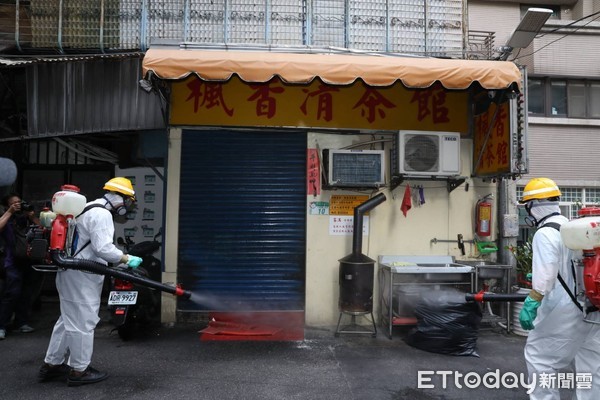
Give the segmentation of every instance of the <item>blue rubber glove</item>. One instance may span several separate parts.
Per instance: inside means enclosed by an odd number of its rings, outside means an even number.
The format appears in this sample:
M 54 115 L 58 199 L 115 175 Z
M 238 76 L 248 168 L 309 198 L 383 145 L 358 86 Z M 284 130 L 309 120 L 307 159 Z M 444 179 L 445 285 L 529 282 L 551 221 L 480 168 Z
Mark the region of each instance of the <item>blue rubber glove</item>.
M 530 330 L 534 329 L 533 321 L 534 321 L 537 315 L 537 310 L 541 303 L 528 296 L 525 300 L 521 311 L 519 315 L 519 319 L 521 326 L 524 330 Z
M 135 269 L 136 268 L 140 266 L 143 260 L 142 258 L 132 255 L 128 255 L 127 265 L 130 267 Z

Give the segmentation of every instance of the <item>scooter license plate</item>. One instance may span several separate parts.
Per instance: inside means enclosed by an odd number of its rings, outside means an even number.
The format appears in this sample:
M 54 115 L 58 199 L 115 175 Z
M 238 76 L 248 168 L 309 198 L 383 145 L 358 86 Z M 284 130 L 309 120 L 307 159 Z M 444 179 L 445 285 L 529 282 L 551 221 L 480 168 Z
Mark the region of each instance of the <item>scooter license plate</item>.
M 138 293 L 137 291 L 110 291 L 108 299 L 108 305 L 135 305 L 137 301 L 137 297 Z

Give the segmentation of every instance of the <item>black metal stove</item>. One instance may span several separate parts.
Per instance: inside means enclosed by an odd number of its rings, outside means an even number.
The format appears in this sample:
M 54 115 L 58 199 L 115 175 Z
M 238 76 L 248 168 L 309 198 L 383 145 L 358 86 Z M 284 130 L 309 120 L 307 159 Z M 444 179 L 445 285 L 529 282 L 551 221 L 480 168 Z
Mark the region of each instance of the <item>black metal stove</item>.
M 352 254 L 340 259 L 339 272 L 339 304 L 340 314 L 335 336 L 339 336 L 340 333 L 368 333 L 376 338 L 377 331 L 373 314 L 373 292 L 375 261 L 362 253 L 363 219 L 364 214 L 386 200 L 386 196 L 381 193 L 358 206 L 354 210 L 353 239 Z M 356 323 L 356 316 L 366 315 L 370 313 L 373 330 L 367 330 Z M 340 329 L 340 324 L 344 313 L 351 316 L 351 325 Z

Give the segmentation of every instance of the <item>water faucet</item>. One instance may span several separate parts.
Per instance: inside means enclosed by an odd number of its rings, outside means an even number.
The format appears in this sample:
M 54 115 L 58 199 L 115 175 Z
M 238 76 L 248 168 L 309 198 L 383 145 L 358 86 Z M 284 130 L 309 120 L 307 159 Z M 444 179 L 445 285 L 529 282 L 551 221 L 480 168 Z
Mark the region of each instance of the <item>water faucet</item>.
M 461 253 L 464 257 L 465 253 L 466 255 L 465 251 L 465 247 L 462 233 L 457 235 L 458 246 L 461 251 Z

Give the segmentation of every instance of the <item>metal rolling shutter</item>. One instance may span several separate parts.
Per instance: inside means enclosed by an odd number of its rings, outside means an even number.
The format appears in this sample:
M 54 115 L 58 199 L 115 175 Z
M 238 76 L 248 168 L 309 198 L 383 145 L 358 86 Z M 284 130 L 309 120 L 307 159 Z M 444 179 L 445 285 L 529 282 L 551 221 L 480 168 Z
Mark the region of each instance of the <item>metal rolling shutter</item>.
M 305 250 L 305 206 L 306 134 L 295 132 L 249 132 L 184 130 L 182 144 L 179 237 L 179 263 L 178 278 L 186 288 L 194 293 L 198 303 L 180 301 L 179 310 L 187 311 L 304 310 Z

